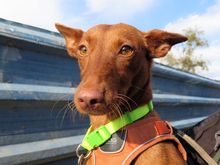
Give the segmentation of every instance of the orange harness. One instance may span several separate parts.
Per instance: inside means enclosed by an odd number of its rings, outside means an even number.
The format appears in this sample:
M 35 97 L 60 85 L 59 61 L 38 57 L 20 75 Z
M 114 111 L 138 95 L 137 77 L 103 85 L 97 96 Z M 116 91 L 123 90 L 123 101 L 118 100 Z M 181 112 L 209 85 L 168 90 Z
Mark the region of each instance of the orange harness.
M 109 152 L 103 151 L 102 146 L 95 148 L 91 154 L 90 160 L 91 158 L 92 160 L 94 165 L 98 165 L 102 164 L 107 165 L 117 164 L 128 165 L 141 153 L 150 147 L 162 141 L 169 140 L 170 140 L 174 141 L 177 145 L 178 150 L 180 151 L 185 161 L 187 159 L 186 152 L 182 145 L 179 141 L 173 134 L 172 128 L 168 122 L 164 121 L 162 121 L 158 118 L 148 118 L 136 122 L 123 128 L 122 132 L 125 134 L 123 141 L 124 141 L 120 148 L 116 151 L 112 152 Z M 111 138 L 110 140 L 106 142 L 106 144 L 115 142 L 118 139 Z

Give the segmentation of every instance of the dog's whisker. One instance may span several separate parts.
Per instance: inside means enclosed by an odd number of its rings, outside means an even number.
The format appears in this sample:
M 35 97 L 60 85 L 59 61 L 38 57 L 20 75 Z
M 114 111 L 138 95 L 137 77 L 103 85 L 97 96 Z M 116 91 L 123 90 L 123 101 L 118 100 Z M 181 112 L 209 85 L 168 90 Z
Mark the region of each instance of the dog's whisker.
M 70 109 L 68 110 L 71 110 L 67 113 L 70 114 L 70 121 L 72 118 L 73 124 L 75 121 L 75 116 L 77 112 L 75 106 L 76 105 L 71 105 L 73 103 L 70 103 L 70 107 L 69 106 Z
M 115 113 L 115 107 L 111 104 L 109 107 L 109 109 L 112 111 L 108 112 L 108 117 L 111 119 L 113 115 L 111 114 L 114 113 Z
M 73 101 L 69 103 L 68 104 L 68 105 L 72 112 L 73 111 L 77 108 L 76 107 L 74 101 Z
M 68 102 L 68 107 L 70 110 L 69 114 L 70 113 L 71 113 L 71 117 L 74 123 L 75 121 L 75 116 L 77 112 L 77 111 L 74 101 L 70 101 L 72 102 Z
M 140 107 L 138 105 L 134 100 L 127 96 L 122 94 L 118 94 L 118 96 L 121 96 L 126 98 L 130 100 L 138 107 Z
M 61 122 L 60 128 L 62 125 L 67 112 L 71 109 L 67 108 L 64 112 Z
M 69 105 L 69 101 L 71 96 L 73 96 L 73 94 L 67 94 L 63 96 L 58 99 L 54 104 L 51 110 L 51 112 L 50 116 L 52 116 L 53 111 L 58 102 L 64 98 L 65 97 L 69 96 L 68 100 L 68 104 L 63 107 L 58 113 L 56 116 L 56 121 L 55 125 L 57 126 L 57 121 L 58 117 L 63 110 L 66 109 L 65 112 L 67 109 L 67 112 L 69 108 L 67 108 Z M 62 120 L 63 122 L 63 119 Z
M 72 109 L 68 113 L 70 115 L 70 123 L 71 123 L 71 121 L 74 123 L 75 122 L 75 115 L 76 115 L 77 111 L 73 109 Z M 71 119 L 73 119 L 71 120 Z
M 85 117 L 84 118 L 85 114 L 79 113 L 79 119 L 82 119 L 82 121 Z
M 57 121 L 58 117 L 63 110 L 65 110 L 62 118 L 61 125 L 62 125 L 64 118 L 67 112 L 67 111 L 71 110 L 69 111 L 75 111 L 74 108 L 75 110 L 75 105 L 73 100 L 72 102 L 68 102 L 68 104 L 63 107 L 58 113 L 56 117 L 56 124 L 57 126 Z M 74 122 L 74 117 L 73 120 Z
M 132 85 L 131 86 L 133 87 L 143 91 L 146 92 L 146 90 L 142 88 Z
M 56 124 L 57 126 L 57 121 L 58 117 L 63 110 L 69 106 L 67 105 L 65 105 L 58 113 L 56 117 Z
M 70 108 L 71 109 L 72 109 L 71 106 L 72 102 L 74 105 L 74 101 L 69 102 L 71 101 L 70 100 L 71 96 L 74 96 L 72 95 L 70 95 L 68 99 L 68 104 Z
M 117 110 L 122 123 L 123 126 L 123 121 L 122 117 L 123 113 L 120 107 L 116 102 L 115 104 L 114 104 Z
M 116 104 L 116 103 L 112 105 L 114 109 L 113 113 L 114 112 L 116 114 L 118 115 L 116 116 L 121 116 L 121 113 L 117 105 Z
M 146 92 L 147 90 L 136 86 L 134 85 L 130 85 L 133 87 L 143 91 Z
M 132 110 L 130 105 L 126 99 L 125 99 L 121 96 L 117 96 L 114 98 L 118 98 L 124 101 L 129 107 L 129 109 L 122 101 L 123 106 L 129 111 L 131 111 Z
M 61 124 L 62 127 L 62 124 L 67 113 L 69 110 L 69 113 L 72 113 L 74 110 L 75 106 L 74 101 L 70 102 L 69 101 L 68 99 L 68 104 L 64 107 L 66 107 L 66 111 L 65 109 L 62 119 Z M 73 117 L 73 121 L 74 123 L 74 119 Z M 71 97 L 70 95 L 69 99 Z M 74 116 L 75 116 L 75 115 L 74 114 Z M 70 119 L 71 119 L 71 118 L 70 117 Z
M 122 124 L 123 124 L 122 113 L 118 112 L 121 119 Z M 114 105 L 110 105 L 115 109 L 117 109 L 116 103 Z M 120 136 L 122 137 L 123 133 L 125 130 L 123 128 Z M 111 107 L 109 107 L 112 111 L 113 111 Z M 109 113 L 110 115 L 112 114 L 110 113 Z M 116 107 L 115 108 L 115 106 L 116 106 Z
M 51 110 L 51 112 L 50 116 L 52 116 L 52 113 L 55 107 L 60 100 L 67 96 L 72 95 L 74 94 L 67 94 L 63 96 L 58 99 L 54 104 Z
M 120 117 L 120 115 L 117 108 L 115 104 L 112 104 L 112 107 L 115 109 L 111 112 L 110 112 L 108 112 L 112 114 L 113 111 L 113 113 L 117 113 Z
M 68 114 L 70 117 L 70 125 L 71 123 L 72 119 L 71 121 L 72 117 L 72 110 L 68 112 Z

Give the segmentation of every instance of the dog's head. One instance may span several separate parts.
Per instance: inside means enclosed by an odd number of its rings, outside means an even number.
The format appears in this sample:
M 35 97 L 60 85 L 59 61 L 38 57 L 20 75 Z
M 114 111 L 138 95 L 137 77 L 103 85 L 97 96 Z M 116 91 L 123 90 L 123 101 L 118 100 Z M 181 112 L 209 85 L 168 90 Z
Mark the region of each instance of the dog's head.
M 152 98 L 152 92 L 150 84 L 150 71 L 152 63 L 152 59 L 162 57 L 166 55 L 173 45 L 187 40 L 187 37 L 179 34 L 167 32 L 155 29 L 147 32 L 140 31 L 132 26 L 120 23 L 115 25 L 98 25 L 85 32 L 79 29 L 70 28 L 60 24 L 56 24 L 56 27 L 66 40 L 66 46 L 70 55 L 78 59 L 82 80 L 75 94 L 74 102 L 77 108 L 81 113 L 85 113 L 91 115 L 99 115 L 115 113 L 115 109 L 122 111 L 117 113 L 119 114 L 126 110 L 132 110 L 136 103 L 139 107 L 140 106 L 149 102 Z

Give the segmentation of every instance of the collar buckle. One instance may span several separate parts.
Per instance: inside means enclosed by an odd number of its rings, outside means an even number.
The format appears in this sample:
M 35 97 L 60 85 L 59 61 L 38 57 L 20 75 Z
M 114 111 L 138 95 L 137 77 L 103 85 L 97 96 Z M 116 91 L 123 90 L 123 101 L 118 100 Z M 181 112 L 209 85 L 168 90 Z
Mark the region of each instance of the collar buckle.
M 108 140 L 111 136 L 111 134 L 105 126 L 106 125 L 102 125 L 102 126 L 90 133 L 84 140 L 86 140 L 92 149 L 93 148 L 97 147 L 99 146 Z M 82 146 L 84 147 L 83 144 Z

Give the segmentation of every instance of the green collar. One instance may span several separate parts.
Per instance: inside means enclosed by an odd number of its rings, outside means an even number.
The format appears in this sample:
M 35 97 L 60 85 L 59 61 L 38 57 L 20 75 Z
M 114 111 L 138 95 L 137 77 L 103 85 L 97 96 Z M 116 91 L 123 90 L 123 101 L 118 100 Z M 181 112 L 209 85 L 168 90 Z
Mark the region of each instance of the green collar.
M 146 115 L 148 112 L 153 110 L 153 105 L 151 100 L 148 104 L 138 108 L 130 112 L 126 111 L 125 114 L 118 118 L 112 121 L 105 125 L 100 126 L 100 127 L 95 130 L 91 132 L 92 128 L 92 125 L 91 125 L 86 134 L 81 145 L 83 147 L 89 151 L 90 151 L 96 147 L 97 147 L 106 142 L 111 136 L 114 133 L 123 127 L 134 122 L 135 121 Z

